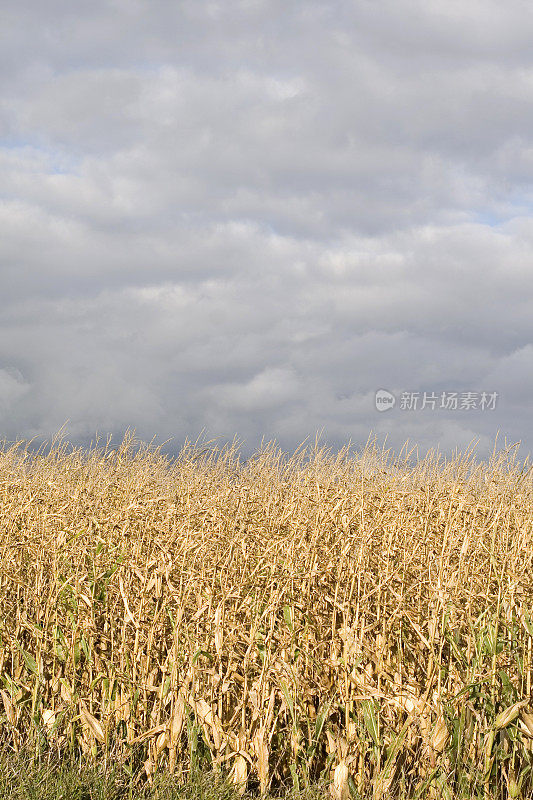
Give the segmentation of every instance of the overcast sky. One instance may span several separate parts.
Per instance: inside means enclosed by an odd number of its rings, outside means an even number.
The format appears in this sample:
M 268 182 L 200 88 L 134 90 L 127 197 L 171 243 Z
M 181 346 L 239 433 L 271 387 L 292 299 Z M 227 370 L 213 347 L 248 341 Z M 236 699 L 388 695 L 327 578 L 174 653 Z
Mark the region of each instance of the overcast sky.
M 237 434 L 252 450 L 263 436 L 289 449 L 318 432 L 333 446 L 364 443 L 371 432 L 397 449 L 406 441 L 446 451 L 478 439 L 480 455 L 492 450 L 497 430 L 512 443 L 521 439 L 523 455 L 533 449 L 533 8 L 530 0 L 255 0 L 46 0 L 3 0 L 0 33 L 0 429 L 1 437 L 49 437 L 67 421 L 68 437 L 77 441 L 134 427 L 141 438 L 180 442 L 201 432 L 227 440 Z M 392 392 L 396 406 L 377 411 L 376 390 Z

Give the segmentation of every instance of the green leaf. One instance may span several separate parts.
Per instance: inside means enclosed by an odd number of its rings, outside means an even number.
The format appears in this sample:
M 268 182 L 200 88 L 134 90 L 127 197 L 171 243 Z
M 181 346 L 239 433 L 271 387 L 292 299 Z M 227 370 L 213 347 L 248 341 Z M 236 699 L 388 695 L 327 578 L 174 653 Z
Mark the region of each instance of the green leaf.
M 30 653 L 26 651 L 19 645 L 19 648 L 27 668 L 31 672 L 38 677 L 38 671 L 37 664 L 34 657 Z
M 395 738 L 388 750 L 388 755 L 384 766 L 378 777 L 376 793 L 380 797 L 380 790 L 382 786 L 387 786 L 393 773 L 398 753 L 403 743 L 412 720 L 408 718 L 404 723 L 399 733 Z
M 73 656 L 74 664 L 76 667 L 79 663 L 81 658 L 80 648 L 80 644 L 79 640 L 76 639 L 74 643 L 73 650 Z
M 280 685 L 287 705 L 290 711 L 294 728 L 295 730 L 297 726 L 297 722 L 295 714 L 293 699 L 289 696 L 288 688 L 286 683 L 282 681 Z
M 300 793 L 300 785 L 298 773 L 296 764 L 292 763 L 290 766 L 290 770 L 293 782 L 293 787 L 297 794 Z
M 350 774 L 348 777 L 348 781 L 347 781 L 351 797 L 358 799 L 360 796 L 359 792 L 358 792 L 352 777 Z
M 92 659 L 88 643 L 87 642 L 83 636 L 82 636 L 80 641 L 81 647 L 85 655 L 87 661 L 90 665 L 92 663 Z
M 211 661 L 215 660 L 214 659 L 213 655 L 210 653 L 206 651 L 199 649 L 198 649 L 194 655 L 192 660 L 192 664 L 195 665 L 200 656 L 203 656 L 207 658 Z
M 315 723 L 314 741 L 319 742 L 324 726 L 326 720 L 329 714 L 330 708 L 331 708 L 332 700 L 330 700 L 322 706 L 317 715 Z
M 523 621 L 530 636 L 533 637 L 533 625 L 531 621 L 531 619 L 528 613 L 524 613 Z
M 291 632 L 293 632 L 293 627 L 292 610 L 288 605 L 284 605 L 283 611 L 284 619 Z
M 516 692 L 511 680 L 507 674 L 504 670 L 499 670 L 498 674 L 502 683 L 502 686 L 504 690 L 509 696 L 513 698 L 516 696 Z
M 380 744 L 378 730 L 378 724 L 375 712 L 374 704 L 372 700 L 366 700 L 361 703 L 365 725 L 366 729 L 375 745 L 379 748 Z
M 328 717 L 332 702 L 330 699 L 319 711 L 316 718 L 313 739 L 311 744 L 307 749 L 308 765 L 314 757 L 319 746 L 322 733 L 325 723 Z
M 89 695 L 91 694 L 94 688 L 100 680 L 104 679 L 105 677 L 104 673 L 99 673 L 92 681 L 90 684 L 89 689 Z M 104 681 L 104 686 L 105 684 L 105 679 Z

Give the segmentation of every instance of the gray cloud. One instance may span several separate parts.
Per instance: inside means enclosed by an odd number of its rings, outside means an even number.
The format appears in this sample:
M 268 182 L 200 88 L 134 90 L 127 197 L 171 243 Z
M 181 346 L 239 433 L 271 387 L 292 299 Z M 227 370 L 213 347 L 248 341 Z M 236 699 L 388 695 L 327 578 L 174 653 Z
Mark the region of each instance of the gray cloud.
M 57 0 L 46 4 L 8 2 L 0 52 L 0 424 L 5 436 L 49 436 L 69 418 L 68 434 L 82 441 L 98 430 L 118 433 L 133 425 L 144 438 L 175 436 L 177 443 L 203 430 L 230 439 L 237 432 L 252 448 L 263 435 L 289 447 L 320 429 L 331 443 L 364 442 L 372 430 L 398 448 L 405 439 L 449 449 L 479 438 L 481 452 L 491 450 L 496 430 L 531 449 L 532 355 L 533 60 L 530 49 L 533 11 L 526 1 L 469 3 L 403 0 L 290 3 L 261 0 L 150 2 L 135 0 L 75 4 Z M 495 411 L 374 409 L 374 392 L 381 387 L 395 392 L 497 391 L 500 397 Z

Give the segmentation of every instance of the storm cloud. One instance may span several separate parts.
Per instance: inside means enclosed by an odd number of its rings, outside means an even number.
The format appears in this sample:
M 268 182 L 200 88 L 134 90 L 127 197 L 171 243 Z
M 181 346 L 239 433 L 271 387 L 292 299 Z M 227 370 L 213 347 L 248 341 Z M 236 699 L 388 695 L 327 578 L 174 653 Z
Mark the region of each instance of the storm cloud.
M 129 426 L 143 438 L 194 438 L 201 432 L 227 440 L 239 435 L 251 449 L 265 436 L 290 449 L 319 430 L 329 444 L 364 443 L 371 432 L 397 449 L 406 441 L 447 450 L 478 440 L 481 455 L 491 450 L 497 433 L 532 450 L 533 372 L 533 7 L 526 1 L 391 0 L 344 2 L 256 0 L 150 0 L 15 2 L 4 2 L 0 64 L 0 434 L 6 438 L 51 437 L 66 421 L 69 438 L 84 442 L 97 432 L 120 434 Z M 441 397 L 453 393 L 498 393 L 495 408 L 439 408 Z M 395 408 L 377 411 L 374 394 L 381 388 L 396 395 Z M 404 408 L 406 393 L 420 396 L 417 408 Z M 422 409 L 424 392 L 440 401 Z

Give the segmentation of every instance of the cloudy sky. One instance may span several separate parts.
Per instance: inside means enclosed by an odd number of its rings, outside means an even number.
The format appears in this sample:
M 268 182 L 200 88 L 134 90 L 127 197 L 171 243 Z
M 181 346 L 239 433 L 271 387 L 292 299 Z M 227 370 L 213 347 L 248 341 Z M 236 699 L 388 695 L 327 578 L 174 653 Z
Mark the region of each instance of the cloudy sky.
M 397 449 L 406 441 L 447 451 L 479 439 L 479 454 L 492 450 L 497 430 L 526 455 L 533 447 L 533 6 L 529 0 L 90 0 L 3 0 L 0 39 L 0 429 L 1 437 L 49 437 L 68 420 L 67 433 L 75 442 L 133 427 L 142 439 L 174 437 L 176 446 L 202 432 L 228 440 L 236 434 L 253 450 L 263 435 L 289 449 L 318 431 L 329 444 L 364 443 L 371 432 Z M 376 390 L 392 392 L 396 405 L 385 411 L 376 409 Z

